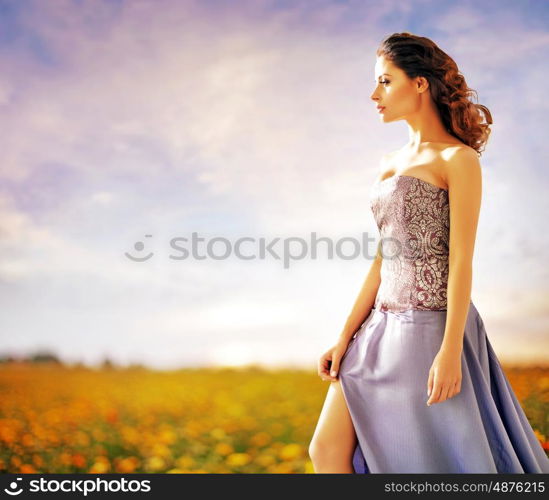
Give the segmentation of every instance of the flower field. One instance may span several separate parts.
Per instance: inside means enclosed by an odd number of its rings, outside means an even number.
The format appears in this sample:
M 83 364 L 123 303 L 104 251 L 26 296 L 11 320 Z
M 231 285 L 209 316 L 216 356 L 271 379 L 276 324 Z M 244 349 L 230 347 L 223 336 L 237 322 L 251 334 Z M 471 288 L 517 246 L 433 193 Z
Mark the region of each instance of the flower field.
M 133 473 L 312 473 L 313 469 L 307 451 L 329 384 L 321 381 L 314 371 L 245 369 L 202 369 L 165 372 L 139 368 L 117 369 L 98 369 L 57 365 L 24 363 L 8 363 L 0 366 L 0 472 L 21 473 Z M 549 420 L 549 368 L 505 368 L 506 373 L 542 444 L 548 451 Z

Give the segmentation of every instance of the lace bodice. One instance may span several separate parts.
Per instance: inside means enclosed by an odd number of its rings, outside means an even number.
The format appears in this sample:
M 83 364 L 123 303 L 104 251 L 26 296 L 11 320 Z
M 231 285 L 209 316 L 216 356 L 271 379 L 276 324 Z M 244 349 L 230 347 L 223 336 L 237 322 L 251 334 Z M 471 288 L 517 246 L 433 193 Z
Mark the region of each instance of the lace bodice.
M 449 243 L 449 191 L 416 177 L 401 175 L 395 175 L 374 184 L 370 193 L 371 206 L 380 234 L 383 259 L 381 269 L 381 281 L 375 301 L 374 307 L 380 310 L 403 311 L 409 309 L 436 310 L 447 310 L 447 294 Z

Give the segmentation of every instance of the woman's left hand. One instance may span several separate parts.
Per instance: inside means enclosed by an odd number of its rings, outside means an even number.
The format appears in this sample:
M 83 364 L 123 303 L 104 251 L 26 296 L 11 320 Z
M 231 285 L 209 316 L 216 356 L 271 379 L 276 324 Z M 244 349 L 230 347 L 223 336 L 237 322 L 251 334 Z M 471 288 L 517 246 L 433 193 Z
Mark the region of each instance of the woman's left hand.
M 441 349 L 436 356 L 429 371 L 428 386 L 428 394 L 429 398 L 426 405 L 430 406 L 433 403 L 440 403 L 460 393 L 462 376 L 461 371 L 461 352 L 445 350 Z

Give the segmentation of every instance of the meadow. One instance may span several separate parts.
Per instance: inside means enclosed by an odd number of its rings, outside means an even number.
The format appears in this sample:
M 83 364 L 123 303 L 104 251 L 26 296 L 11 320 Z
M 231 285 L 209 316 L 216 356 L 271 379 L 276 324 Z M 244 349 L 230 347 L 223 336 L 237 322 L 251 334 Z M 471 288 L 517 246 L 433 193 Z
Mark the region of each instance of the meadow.
M 189 369 L 170 371 L 155 371 L 139 367 L 100 369 L 47 364 L 7 363 L 0 366 L 0 472 L 19 473 L 291 473 L 312 473 L 313 469 L 307 451 L 329 384 L 320 380 L 314 371 L 292 370 L 268 370 L 252 367 L 244 369 Z M 503 367 L 540 441 L 549 455 L 549 367 Z

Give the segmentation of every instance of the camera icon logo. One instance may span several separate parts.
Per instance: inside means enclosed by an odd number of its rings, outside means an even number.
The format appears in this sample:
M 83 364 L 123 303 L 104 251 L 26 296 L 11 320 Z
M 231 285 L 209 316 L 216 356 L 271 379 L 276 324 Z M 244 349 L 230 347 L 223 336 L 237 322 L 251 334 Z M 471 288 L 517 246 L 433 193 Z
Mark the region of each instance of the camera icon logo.
M 5 488 L 4 487 L 4 492 L 8 494 L 9 495 L 14 496 L 18 495 L 23 492 L 23 488 L 17 489 L 19 487 L 18 483 L 16 481 L 23 481 L 22 480 L 22 478 L 17 478 L 16 480 L 11 482 L 8 487 L 11 489 Z
M 129 259 L 136 262 L 143 262 L 147 260 L 153 256 L 155 254 L 151 251 L 148 255 L 141 257 L 138 256 L 136 257 L 127 252 L 125 252 L 125 256 Z M 143 242 L 141 241 L 137 241 L 134 245 L 134 249 L 138 252 L 142 252 L 144 250 L 145 246 Z M 149 238 L 153 236 L 148 234 L 144 237 Z

